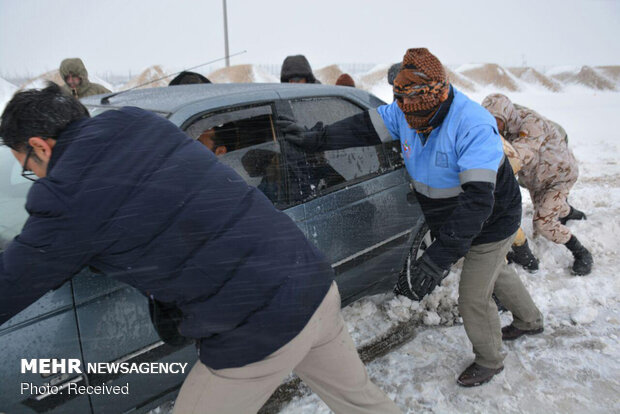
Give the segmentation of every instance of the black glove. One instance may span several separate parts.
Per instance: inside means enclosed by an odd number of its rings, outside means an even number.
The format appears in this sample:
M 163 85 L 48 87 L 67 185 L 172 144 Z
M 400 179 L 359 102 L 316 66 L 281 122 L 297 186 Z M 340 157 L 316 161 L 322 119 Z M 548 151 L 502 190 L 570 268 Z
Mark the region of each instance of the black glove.
M 298 124 L 288 117 L 280 116 L 276 121 L 276 125 L 283 135 L 285 140 L 307 151 L 318 151 L 321 144 L 321 139 L 324 134 L 322 125 L 320 122 L 310 130 Z
M 405 271 L 400 275 L 397 283 L 394 289 L 394 293 L 398 295 L 403 295 L 412 300 L 420 300 L 435 289 L 447 275 L 450 271 L 441 268 L 432 261 L 428 255 L 424 254 L 411 266 L 409 272 Z

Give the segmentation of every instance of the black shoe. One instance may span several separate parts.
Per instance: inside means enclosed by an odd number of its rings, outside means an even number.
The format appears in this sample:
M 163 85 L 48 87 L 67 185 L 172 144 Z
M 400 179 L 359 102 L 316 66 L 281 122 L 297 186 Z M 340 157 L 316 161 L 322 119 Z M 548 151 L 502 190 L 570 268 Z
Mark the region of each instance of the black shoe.
M 506 257 L 509 264 L 513 262 L 520 265 L 527 271 L 531 273 L 535 273 L 539 268 L 539 263 L 538 259 L 534 256 L 529 247 L 527 240 L 524 244 L 520 246 L 513 245 L 511 251 L 509 251 Z
M 458 378 L 457 381 L 458 384 L 464 387 L 473 387 L 481 385 L 489 381 L 497 374 L 501 372 L 504 368 L 503 366 L 497 369 L 487 368 L 479 365 L 473 362 L 468 368 L 464 370 Z
M 573 234 L 571 238 L 565 245 L 572 253 L 575 259 L 572 268 L 572 273 L 579 276 L 584 276 L 590 273 L 592 268 L 593 262 L 593 258 L 591 254 L 578 240 Z
M 587 220 L 587 218 L 586 214 L 581 211 L 574 208 L 574 207 L 570 206 L 570 210 L 567 216 L 560 218 L 561 225 L 565 225 L 568 220 Z
M 509 324 L 511 325 L 506 326 L 501 329 L 502 333 L 502 340 L 508 341 L 509 340 L 514 340 L 524 335 L 533 335 L 542 333 L 544 331 L 544 327 L 539 328 L 530 330 L 523 330 L 516 328 L 513 324 Z

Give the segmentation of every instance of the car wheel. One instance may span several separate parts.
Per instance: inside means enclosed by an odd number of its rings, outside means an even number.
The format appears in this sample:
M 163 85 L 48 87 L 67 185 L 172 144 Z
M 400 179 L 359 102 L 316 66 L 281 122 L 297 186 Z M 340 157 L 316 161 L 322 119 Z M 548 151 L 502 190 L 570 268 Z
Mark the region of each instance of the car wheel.
M 421 226 L 414 239 L 410 250 L 403 269 L 403 273 L 406 272 L 407 276 L 410 276 L 411 267 L 419 257 L 423 254 L 433 241 L 433 237 L 431 236 L 431 232 L 426 222 Z

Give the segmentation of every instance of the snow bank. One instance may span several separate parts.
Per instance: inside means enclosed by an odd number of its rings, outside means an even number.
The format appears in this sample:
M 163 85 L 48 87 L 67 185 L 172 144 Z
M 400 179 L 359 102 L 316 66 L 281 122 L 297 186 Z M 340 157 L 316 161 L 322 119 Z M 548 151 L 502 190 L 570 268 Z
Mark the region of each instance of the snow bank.
M 322 84 L 331 85 L 335 85 L 336 81 L 341 74 L 344 73 L 341 68 L 337 65 L 330 65 L 314 71 L 315 76 Z
M 119 90 L 125 90 L 138 87 L 137 89 L 141 89 L 168 86 L 168 83 L 172 80 L 173 76 L 167 77 L 165 76 L 169 74 L 163 69 L 161 65 L 154 65 L 145 69 L 138 75 L 123 85 Z
M 246 64 L 241 65 L 236 65 L 219 69 L 210 73 L 207 77 L 214 83 L 242 83 L 265 82 L 279 82 L 279 78 L 276 78 L 264 70 L 254 65 Z
M 577 71 L 572 70 L 566 71 L 552 71 L 552 77 L 564 83 L 583 85 L 590 88 L 600 90 L 616 90 L 615 82 L 611 80 L 597 70 L 589 66 L 583 66 Z
M 517 78 L 505 69 L 497 64 L 484 64 L 474 66 L 468 65 L 464 65 L 458 68 L 456 72 L 480 84 L 494 87 L 502 90 L 514 92 L 522 89 Z
M 515 76 L 526 83 L 535 88 L 541 86 L 554 92 L 560 92 L 562 89 L 562 85 L 557 81 L 546 76 L 540 72 L 533 68 L 529 67 L 513 67 L 507 69 Z

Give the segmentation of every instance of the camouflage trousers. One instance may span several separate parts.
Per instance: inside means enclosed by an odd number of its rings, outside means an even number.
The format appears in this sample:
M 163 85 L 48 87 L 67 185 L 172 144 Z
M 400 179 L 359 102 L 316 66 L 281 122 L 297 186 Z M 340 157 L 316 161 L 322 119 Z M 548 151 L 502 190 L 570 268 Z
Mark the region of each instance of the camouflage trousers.
M 562 225 L 559 219 L 568 215 L 570 211 L 570 207 L 567 201 L 569 193 L 575 181 L 565 183 L 557 184 L 552 187 L 534 193 L 530 192 L 534 208 L 533 225 L 534 231 L 534 235 L 540 235 L 553 242 L 560 244 L 565 244 L 571 237 L 571 232 L 566 226 Z

